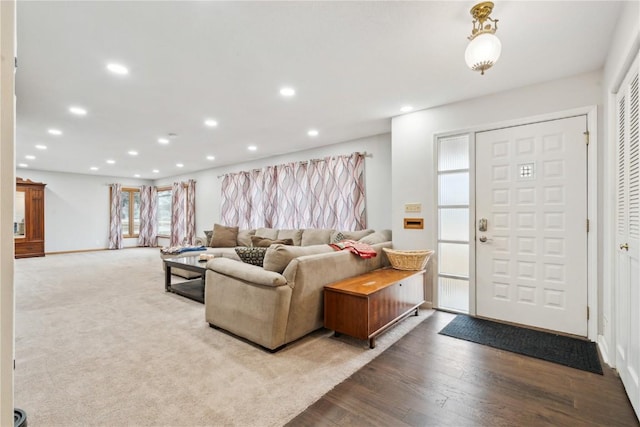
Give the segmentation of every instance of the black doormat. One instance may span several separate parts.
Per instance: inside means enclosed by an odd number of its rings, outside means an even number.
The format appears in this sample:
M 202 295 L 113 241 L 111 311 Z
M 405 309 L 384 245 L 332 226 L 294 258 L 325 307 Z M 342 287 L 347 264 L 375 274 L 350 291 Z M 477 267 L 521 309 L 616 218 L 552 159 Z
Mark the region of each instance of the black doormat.
M 438 333 L 445 335 L 532 357 L 586 371 L 602 375 L 603 373 L 595 343 L 575 338 L 534 330 L 509 325 L 463 315 L 458 315 Z

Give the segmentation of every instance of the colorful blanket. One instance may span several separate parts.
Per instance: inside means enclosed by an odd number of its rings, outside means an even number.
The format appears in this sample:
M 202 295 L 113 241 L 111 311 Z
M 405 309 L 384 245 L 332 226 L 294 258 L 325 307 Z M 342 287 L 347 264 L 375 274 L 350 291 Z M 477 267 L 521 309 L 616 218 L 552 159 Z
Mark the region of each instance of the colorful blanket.
M 205 250 L 207 248 L 206 247 L 202 245 L 198 246 L 186 245 L 187 246 L 182 246 L 164 247 L 160 250 L 162 254 L 180 254 L 184 252 Z
M 348 250 L 364 259 L 372 258 L 377 256 L 376 252 L 371 245 L 364 243 L 359 242 L 352 240 L 342 240 L 342 241 L 335 243 L 329 245 L 337 251 L 342 250 Z

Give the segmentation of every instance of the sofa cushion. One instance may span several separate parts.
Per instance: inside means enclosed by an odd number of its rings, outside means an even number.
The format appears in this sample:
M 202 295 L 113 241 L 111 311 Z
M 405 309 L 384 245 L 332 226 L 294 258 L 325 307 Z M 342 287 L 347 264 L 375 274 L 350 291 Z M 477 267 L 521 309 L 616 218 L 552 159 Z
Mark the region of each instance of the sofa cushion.
M 306 246 L 323 244 L 327 244 L 331 243 L 331 236 L 335 233 L 335 229 L 304 229 L 302 235 L 301 246 Z
M 255 235 L 256 230 L 254 229 L 250 229 L 252 230 L 239 230 L 238 232 L 237 241 L 237 245 L 239 246 L 243 246 L 247 247 L 252 246 L 251 237 Z
M 293 241 L 293 245 L 300 246 L 302 238 L 303 230 L 301 229 L 282 229 L 284 230 L 278 230 L 277 240 L 287 239 L 291 239 Z
M 236 247 L 235 250 L 237 254 L 240 258 L 242 262 L 262 267 L 267 247 Z
M 267 238 L 272 239 L 274 240 L 278 238 L 278 229 L 270 228 L 257 228 L 254 236 L 258 236 Z
M 331 243 L 335 243 L 344 240 L 352 240 L 357 241 L 373 233 L 376 230 L 370 229 L 354 231 L 337 231 L 333 233 L 331 239 Z
M 308 255 L 312 255 L 334 251 L 328 244 L 324 244 L 307 246 L 289 246 L 278 244 L 268 247 L 264 258 L 263 267 L 266 271 L 283 272 L 292 259 L 302 256 Z
M 391 230 L 380 230 L 366 236 L 359 240 L 360 242 L 372 245 L 380 243 L 387 242 L 392 240 L 392 235 Z
M 238 227 L 231 227 L 225 226 L 218 224 L 214 224 L 213 233 L 210 242 L 210 247 L 233 247 L 237 246 Z
M 266 238 L 259 236 L 251 236 L 252 246 L 257 247 L 268 247 L 274 244 L 293 245 L 293 239 L 274 239 Z

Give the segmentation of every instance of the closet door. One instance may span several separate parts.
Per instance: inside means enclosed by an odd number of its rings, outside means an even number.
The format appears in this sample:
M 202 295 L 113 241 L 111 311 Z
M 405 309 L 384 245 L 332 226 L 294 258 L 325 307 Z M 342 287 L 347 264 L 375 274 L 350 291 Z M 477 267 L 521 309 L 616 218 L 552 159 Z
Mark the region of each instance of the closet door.
M 617 96 L 617 151 L 616 234 L 616 275 L 615 298 L 616 340 L 616 366 L 636 414 L 640 415 L 640 287 L 639 264 L 639 240 L 640 236 L 639 221 L 640 199 L 639 189 L 640 167 L 639 147 L 640 143 L 639 78 L 639 60 L 637 56 L 621 86 Z

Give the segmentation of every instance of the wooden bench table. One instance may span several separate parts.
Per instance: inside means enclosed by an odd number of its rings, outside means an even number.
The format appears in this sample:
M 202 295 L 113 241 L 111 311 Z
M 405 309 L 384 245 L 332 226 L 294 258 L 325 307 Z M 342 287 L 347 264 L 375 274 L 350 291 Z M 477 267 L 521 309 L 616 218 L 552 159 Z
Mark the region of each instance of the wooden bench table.
M 412 313 L 418 314 L 419 307 L 424 301 L 424 271 L 406 271 L 387 268 L 372 271 L 363 275 L 350 278 L 325 286 L 324 291 L 324 327 L 334 331 L 337 336 L 342 333 L 360 339 L 368 339 L 370 348 L 375 348 L 375 338 L 389 328 Z

